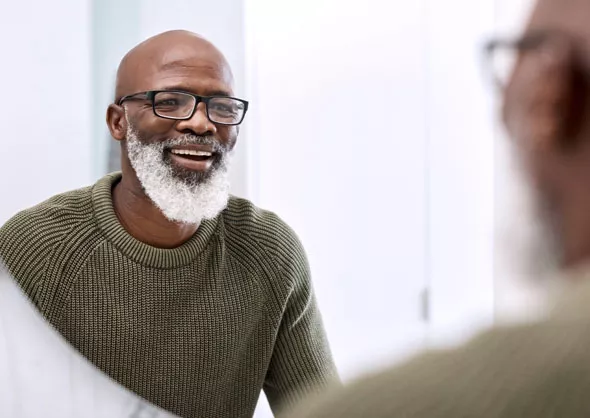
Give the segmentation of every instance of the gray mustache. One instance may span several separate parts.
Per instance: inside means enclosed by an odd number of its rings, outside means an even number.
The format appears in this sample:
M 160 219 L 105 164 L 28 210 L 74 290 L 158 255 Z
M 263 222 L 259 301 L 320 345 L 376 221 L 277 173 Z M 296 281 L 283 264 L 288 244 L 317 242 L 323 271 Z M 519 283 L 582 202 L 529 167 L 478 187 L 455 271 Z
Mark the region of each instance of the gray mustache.
M 168 148 L 176 146 L 191 145 L 204 145 L 212 147 L 213 151 L 217 153 L 225 153 L 228 151 L 227 147 L 222 144 L 213 137 L 211 136 L 200 136 L 188 134 L 184 134 L 184 135 L 171 139 L 162 142 L 161 144 L 163 148 Z

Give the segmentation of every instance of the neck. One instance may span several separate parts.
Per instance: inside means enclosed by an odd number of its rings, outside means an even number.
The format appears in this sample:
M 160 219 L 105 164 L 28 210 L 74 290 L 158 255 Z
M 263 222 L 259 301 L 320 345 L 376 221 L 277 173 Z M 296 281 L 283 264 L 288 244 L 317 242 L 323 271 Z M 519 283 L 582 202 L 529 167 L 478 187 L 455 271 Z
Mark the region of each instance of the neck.
M 178 247 L 187 241 L 195 234 L 199 225 L 195 224 L 186 224 L 170 221 L 154 204 L 145 193 L 134 173 L 130 173 L 123 170 L 122 180 L 113 188 L 113 205 L 120 222 L 130 235 L 138 240 L 154 247 L 170 249 Z

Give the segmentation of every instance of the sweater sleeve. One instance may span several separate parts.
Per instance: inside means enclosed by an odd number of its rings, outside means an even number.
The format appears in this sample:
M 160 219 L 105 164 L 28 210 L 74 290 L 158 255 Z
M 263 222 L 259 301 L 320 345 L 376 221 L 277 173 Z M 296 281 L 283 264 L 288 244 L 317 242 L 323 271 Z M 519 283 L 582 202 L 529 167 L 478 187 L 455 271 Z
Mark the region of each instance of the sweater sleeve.
M 83 223 L 92 224 L 92 211 L 91 188 L 87 187 L 51 197 L 47 200 L 20 212 L 15 215 L 0 227 L 0 258 L 10 274 L 19 284 L 24 292 L 38 305 L 38 292 L 47 273 L 47 266 L 53 255 L 55 250 L 65 239 L 69 231 Z
M 55 237 L 44 234 L 43 224 L 33 211 L 23 211 L 14 216 L 0 228 L 0 260 L 30 298 L 37 303 L 36 294 L 41 283 L 48 254 L 54 244 Z
M 306 394 L 323 390 L 328 384 L 338 382 L 338 375 L 332 357 L 311 281 L 308 261 L 302 246 L 295 234 L 287 227 L 288 236 L 284 238 L 290 250 L 284 252 L 286 256 L 282 257 L 281 266 L 282 278 L 292 282 L 292 286 L 281 321 L 266 379 L 264 389 L 272 409 L 275 415 L 284 408 L 289 408 Z

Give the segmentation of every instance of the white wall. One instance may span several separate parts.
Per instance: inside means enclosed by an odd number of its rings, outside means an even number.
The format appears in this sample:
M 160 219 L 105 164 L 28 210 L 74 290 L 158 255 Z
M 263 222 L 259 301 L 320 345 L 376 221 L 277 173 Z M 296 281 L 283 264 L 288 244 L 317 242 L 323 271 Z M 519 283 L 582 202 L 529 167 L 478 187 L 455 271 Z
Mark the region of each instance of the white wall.
M 543 311 L 543 298 L 540 290 L 526 285 L 521 278 L 515 276 L 510 268 L 498 254 L 495 264 L 495 308 L 497 320 L 502 322 L 506 321 L 511 322 L 518 320 L 533 318 Z M 510 37 L 516 36 L 520 34 L 534 4 L 535 0 L 497 0 L 496 26 L 499 34 Z M 510 151 L 506 133 L 499 122 L 496 131 L 495 154 L 495 208 L 500 209 L 505 203 L 505 199 L 518 199 L 518 196 L 513 196 L 508 193 L 510 181 L 507 156 Z
M 429 270 L 430 306 L 429 343 L 437 346 L 458 343 L 493 321 L 493 200 L 494 174 L 493 145 L 494 139 L 493 92 L 483 76 L 482 65 L 482 46 L 485 40 L 494 30 L 494 0 L 430 0 L 426 16 L 427 45 L 428 96 L 427 105 L 428 145 L 427 149 L 428 211 L 427 265 Z
M 253 193 L 259 204 L 277 211 L 298 230 L 309 254 L 319 299 L 338 364 L 345 378 L 404 357 L 407 352 L 428 344 L 437 346 L 457 343 L 494 320 L 493 236 L 494 150 L 493 92 L 486 89 L 481 70 L 481 49 L 484 39 L 494 31 L 494 0 L 396 1 L 373 0 L 366 2 L 328 0 L 288 2 L 249 0 L 247 4 L 248 73 L 256 103 L 255 114 L 250 115 Z M 428 289 L 428 322 L 421 316 L 423 290 Z
M 91 94 L 90 63 L 90 0 L 31 0 L 26 1 L 2 1 L 0 16 L 0 50 L 2 54 L 2 64 L 0 68 L 0 78 L 3 82 L 0 104 L 0 124 L 2 128 L 0 143 L 0 186 L 2 193 L 0 208 L 0 225 L 19 210 L 37 203 L 59 192 L 89 184 L 91 177 L 90 161 L 91 139 L 91 111 L 88 99 Z
M 301 237 L 309 255 L 317 292 L 336 361 L 344 377 L 350 377 L 368 368 L 381 366 L 423 344 L 426 328 L 421 313 L 421 296 L 426 283 L 426 142 L 427 130 L 426 105 L 427 63 L 424 51 L 424 5 L 422 1 L 383 1 L 303 0 L 287 2 L 252 0 L 247 3 L 249 16 L 247 29 L 253 48 L 249 63 L 256 77 L 252 82 L 257 85 L 253 135 L 256 163 L 252 165 L 258 204 L 277 212 L 291 224 Z

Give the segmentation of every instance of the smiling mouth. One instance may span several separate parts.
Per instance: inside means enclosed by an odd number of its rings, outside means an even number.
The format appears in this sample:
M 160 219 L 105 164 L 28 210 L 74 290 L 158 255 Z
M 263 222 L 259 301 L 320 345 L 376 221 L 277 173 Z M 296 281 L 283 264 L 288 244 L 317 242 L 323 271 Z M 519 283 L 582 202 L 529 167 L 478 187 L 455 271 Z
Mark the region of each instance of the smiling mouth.
M 198 150 L 178 149 L 170 149 L 169 152 L 174 155 L 184 159 L 187 159 L 193 161 L 207 161 L 213 158 L 215 154 L 212 152 Z

